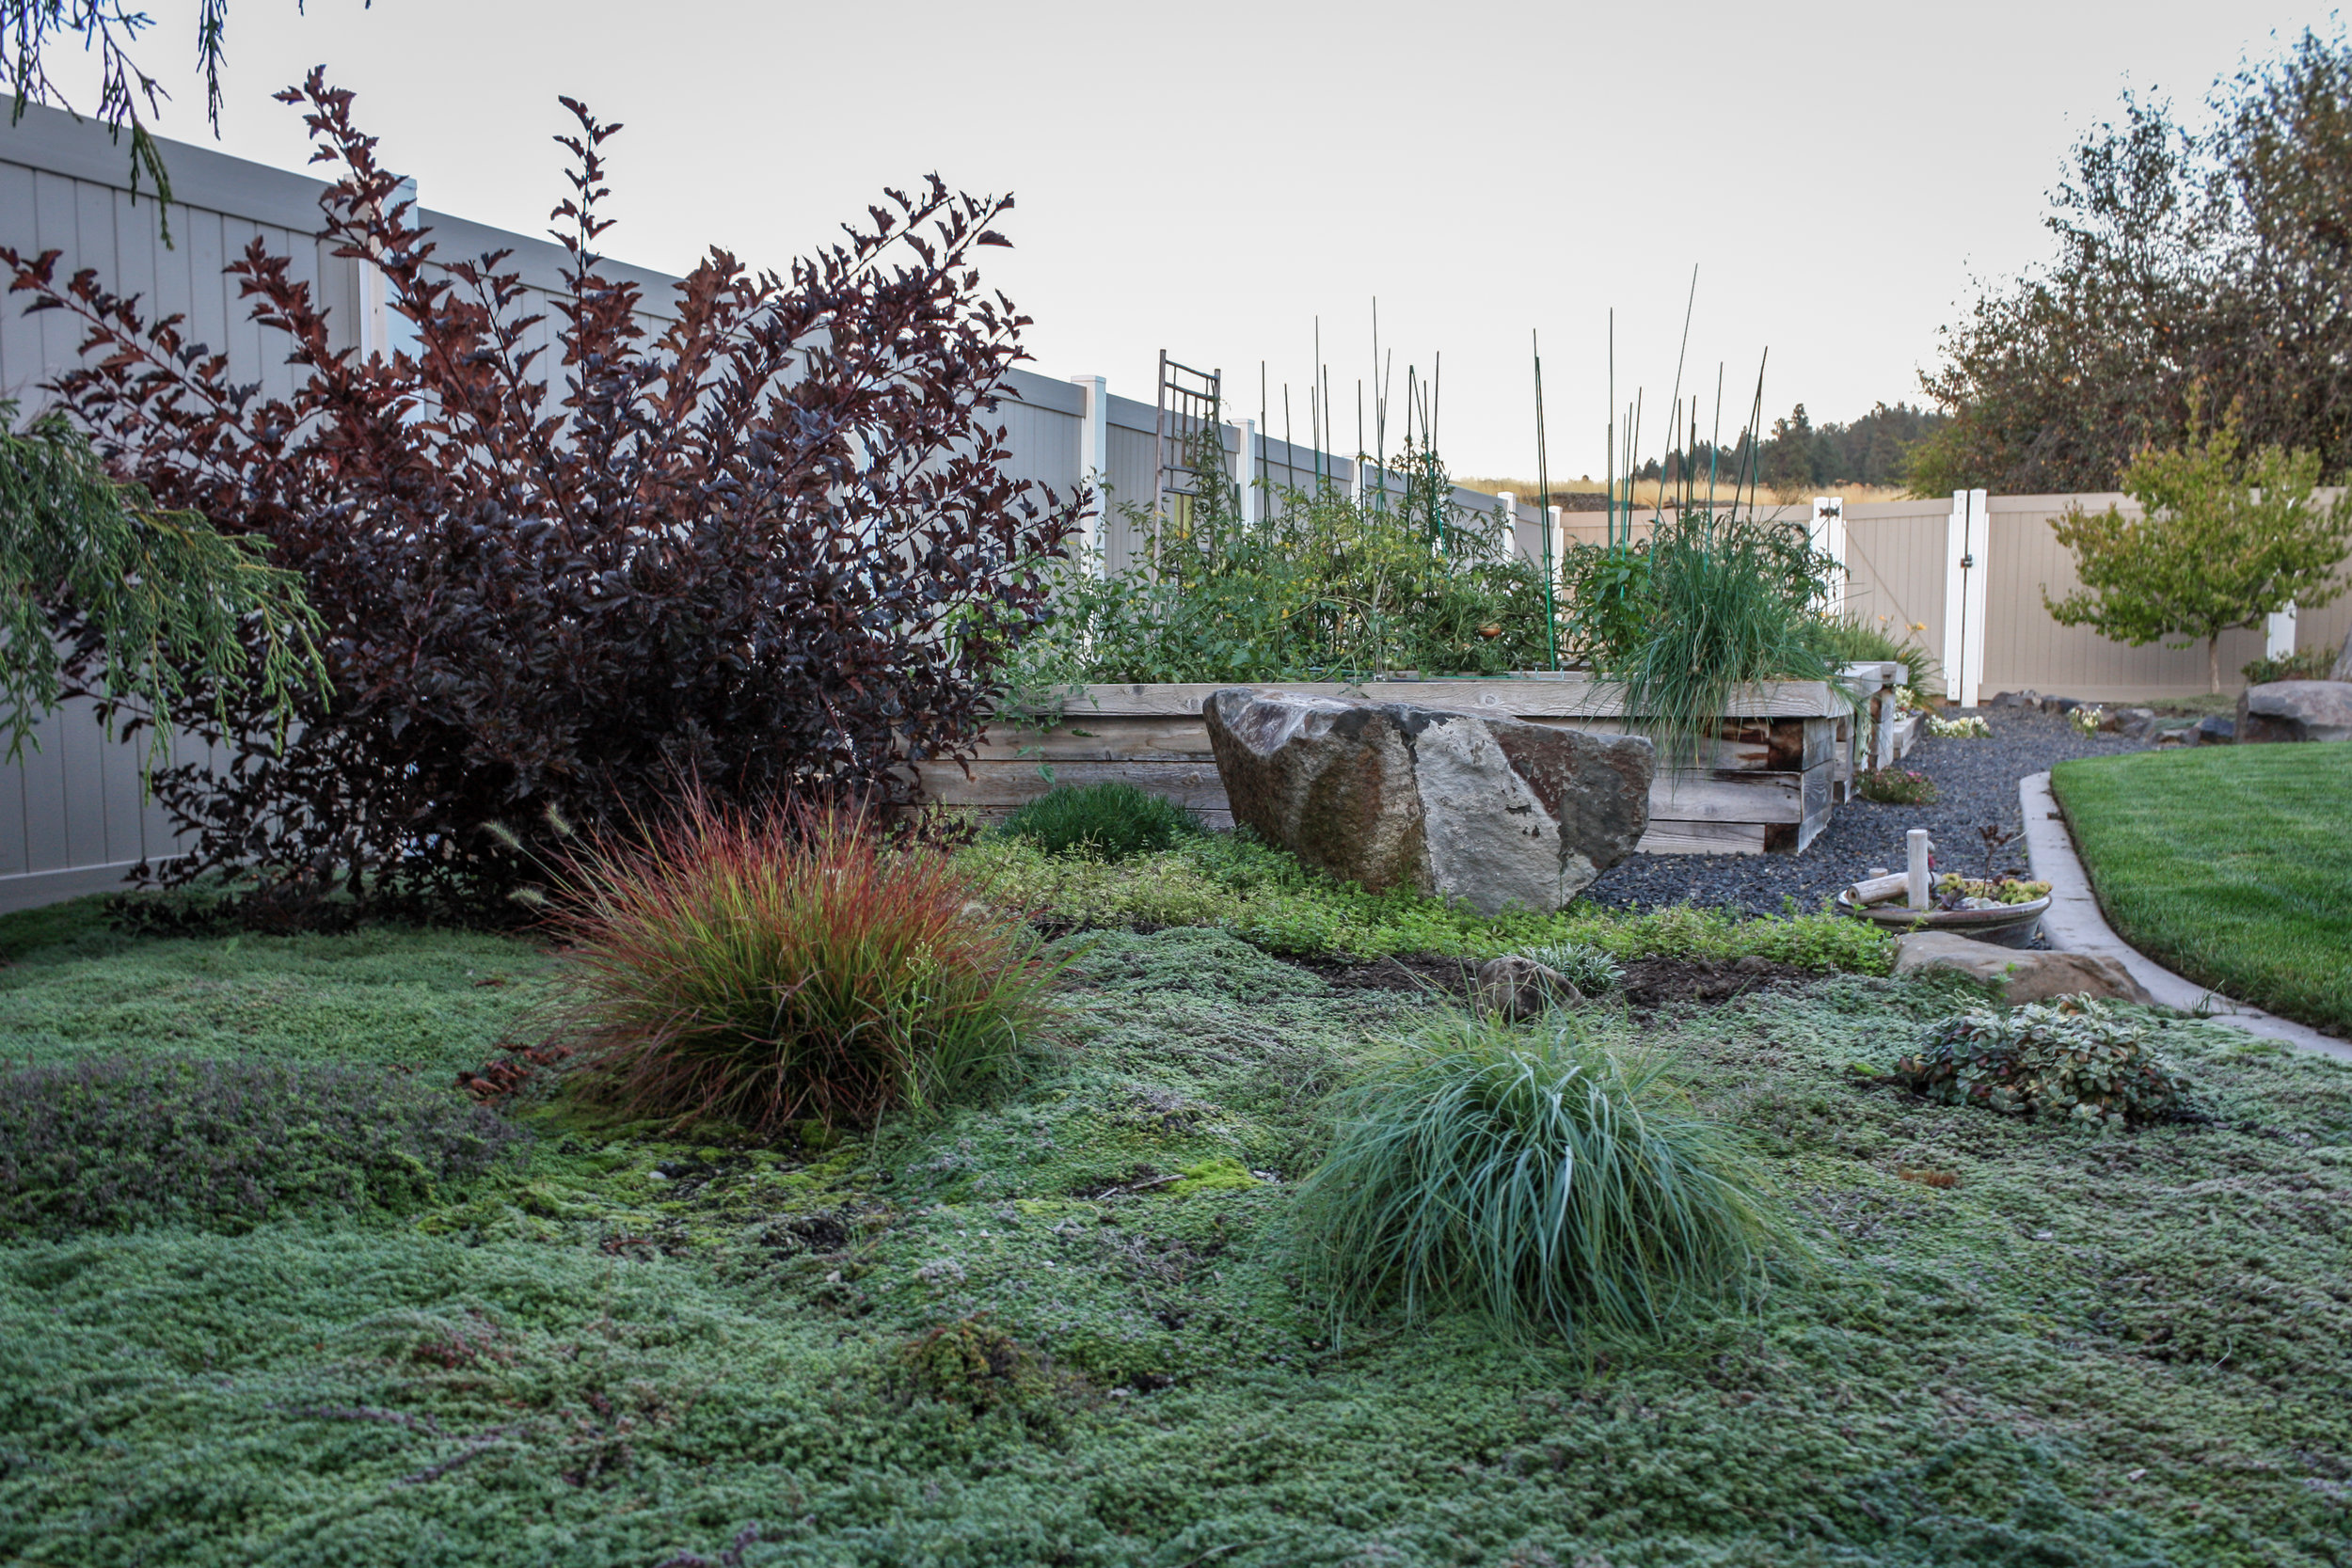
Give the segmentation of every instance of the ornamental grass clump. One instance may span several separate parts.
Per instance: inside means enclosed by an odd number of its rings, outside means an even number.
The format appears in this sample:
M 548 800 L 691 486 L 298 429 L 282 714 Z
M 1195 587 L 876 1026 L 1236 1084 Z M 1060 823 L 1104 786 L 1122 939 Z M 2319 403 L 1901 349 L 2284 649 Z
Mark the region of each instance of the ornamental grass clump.
M 1621 988 L 1626 974 L 1622 963 L 1606 949 L 1591 942 L 1573 941 L 1531 948 L 1527 956 L 1562 976 L 1585 996 L 1598 996 Z
M 1980 1006 L 1933 1025 L 1922 1049 L 1897 1061 L 1893 1075 L 1915 1091 L 1942 1103 L 1978 1106 L 2017 1116 L 2049 1115 L 2092 1126 L 2158 1121 L 2178 1116 L 2187 1101 L 2187 1085 L 2145 1037 L 2145 1028 L 2095 999 L 2080 996 L 2006 1010 Z
M 1687 1307 L 1756 1283 L 1771 1253 L 1794 1244 L 1735 1145 L 1665 1081 L 1661 1058 L 1620 1056 L 1569 1015 L 1550 1014 L 1534 1033 L 1455 1013 L 1402 1040 L 1402 1057 L 1341 1097 L 1334 1148 L 1298 1193 L 1303 1276 L 1328 1300 L 1336 1327 L 1393 1303 L 1410 1322 L 1456 1307 L 1482 1310 L 1507 1333 L 1656 1330 Z
M 562 895 L 550 925 L 566 943 L 571 994 L 553 1022 L 580 1051 L 576 1090 L 633 1116 L 727 1122 L 764 1135 L 799 1119 L 864 1127 L 897 1107 L 918 1108 L 963 1096 L 1007 1075 L 1041 1019 L 1058 970 L 1019 913 L 982 903 L 985 886 L 931 846 L 890 844 L 862 814 L 787 807 L 758 815 L 691 796 L 671 822 L 573 856 L 559 879 Z
M 1058 787 L 1015 810 L 998 829 L 1008 836 L 1025 839 L 1052 854 L 1075 854 L 1110 863 L 1164 851 L 1203 830 L 1197 816 L 1175 801 L 1148 793 L 1130 783 L 1109 782 L 1089 785 Z

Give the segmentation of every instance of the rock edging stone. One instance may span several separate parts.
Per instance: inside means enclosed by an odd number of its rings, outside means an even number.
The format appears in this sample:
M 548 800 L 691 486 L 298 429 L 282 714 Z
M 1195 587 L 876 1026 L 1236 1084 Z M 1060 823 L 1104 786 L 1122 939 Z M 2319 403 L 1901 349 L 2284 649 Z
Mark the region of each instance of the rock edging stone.
M 1543 912 L 1561 909 L 1604 870 L 1629 855 L 1647 828 L 1656 752 L 1645 737 L 1607 735 L 1438 708 L 1230 688 L 1210 694 L 1201 710 L 1234 818 L 1320 871 L 1376 892 L 1401 886 L 1461 900 L 1486 915 L 1514 905 Z

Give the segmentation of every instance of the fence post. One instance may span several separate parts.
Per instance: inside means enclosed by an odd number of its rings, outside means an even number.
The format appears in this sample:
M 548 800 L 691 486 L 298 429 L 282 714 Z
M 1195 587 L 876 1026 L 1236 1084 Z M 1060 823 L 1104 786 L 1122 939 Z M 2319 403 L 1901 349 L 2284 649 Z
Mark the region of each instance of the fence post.
M 1837 577 L 1842 578 L 1847 574 L 1847 552 L 1842 497 L 1817 496 L 1813 499 L 1813 514 L 1809 531 L 1810 546 L 1817 554 L 1835 560 Z M 1824 594 L 1819 607 L 1824 613 L 1843 613 L 1846 596 L 1840 584 L 1834 583 Z
M 1245 528 L 1254 527 L 1262 518 L 1262 493 L 1257 482 L 1256 462 L 1258 436 L 1254 420 L 1245 419 L 1238 423 L 1238 449 L 1236 456 L 1236 475 L 1240 489 L 1240 519 Z
M 373 259 L 356 259 L 360 306 L 358 319 L 360 360 L 381 354 L 388 362 L 395 353 L 405 351 L 413 356 L 420 352 L 421 338 L 416 324 L 390 308 L 391 283 Z M 404 177 L 389 194 L 380 211 L 388 216 L 405 203 L 408 210 L 402 217 L 413 228 L 422 223 L 416 180 Z
M 1076 483 L 1092 483 L 1097 491 L 1093 507 L 1082 520 L 1082 545 L 1094 554 L 1099 569 L 1107 572 L 1105 527 L 1108 504 L 1106 489 L 1109 470 L 1107 434 L 1107 378 L 1097 375 L 1078 375 L 1069 379 L 1081 388 L 1084 400 L 1079 435 Z
M 1986 598 L 1987 492 L 1979 489 L 1954 493 L 1954 511 L 1947 531 L 1947 616 L 1945 637 L 1948 700 L 1963 708 L 1978 706 L 1984 662 Z
M 1521 553 L 1518 532 L 1518 510 L 1516 494 L 1508 491 L 1497 493 L 1497 515 L 1503 520 L 1506 539 L 1514 554 Z
M 1986 600 L 1985 582 L 1988 494 L 1980 489 L 1952 493 L 1952 510 L 1947 531 L 1947 574 L 1943 660 L 1947 674 L 1947 700 L 1964 708 L 1978 705 L 1984 664 Z
M 2269 615 L 2266 622 L 2265 657 L 2275 661 L 2294 656 L 2297 645 L 2297 608 L 2291 602 L 2281 610 Z

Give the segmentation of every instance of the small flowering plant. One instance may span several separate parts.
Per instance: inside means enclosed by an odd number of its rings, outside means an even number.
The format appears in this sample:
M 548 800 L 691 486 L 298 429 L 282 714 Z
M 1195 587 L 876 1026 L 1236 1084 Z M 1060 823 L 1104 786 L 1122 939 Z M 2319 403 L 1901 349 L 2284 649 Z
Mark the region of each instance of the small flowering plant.
M 1941 738 L 1990 738 L 1992 733 L 1986 721 L 1982 717 L 1967 716 L 1947 720 L 1931 716 L 1925 721 L 1927 732 L 1931 736 Z
M 2106 718 L 2104 707 L 2097 705 L 2090 705 L 2071 709 L 2067 716 L 2069 722 L 2080 733 L 2086 736 L 2095 735 L 2099 732 Z
M 1857 790 L 1863 800 L 1878 803 L 1915 805 L 1933 804 L 1939 797 L 1933 781 L 1918 771 L 1888 768 L 1863 769 L 1857 775 Z

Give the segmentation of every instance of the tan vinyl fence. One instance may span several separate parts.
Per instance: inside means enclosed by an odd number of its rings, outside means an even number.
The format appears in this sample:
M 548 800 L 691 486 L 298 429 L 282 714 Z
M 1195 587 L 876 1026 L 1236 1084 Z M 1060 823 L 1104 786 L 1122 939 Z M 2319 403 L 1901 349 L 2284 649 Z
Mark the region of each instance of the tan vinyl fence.
M 2060 599 L 2079 585 L 2071 553 L 2058 543 L 2051 525 L 2074 505 L 2094 513 L 2115 504 L 2135 511 L 2127 498 L 2112 494 L 1985 497 L 1982 533 L 1968 570 L 1983 572 L 1981 628 L 1952 626 L 1955 503 L 1948 499 L 1861 505 L 1844 508 L 1849 613 L 1912 635 L 1951 672 L 1980 635 L 1979 695 L 2028 689 L 2112 704 L 2141 703 L 2204 692 L 2209 681 L 2203 644 L 2178 649 L 2162 643 L 2135 647 L 2105 638 L 2087 627 L 2062 626 L 2050 614 L 2044 598 Z M 2352 604 L 2343 599 L 2297 615 L 2294 643 L 2303 649 L 2341 646 L 2352 626 Z M 2223 687 L 2230 693 L 2243 689 L 2242 666 L 2265 655 L 2267 632 L 2260 628 L 2225 632 L 2218 646 Z

